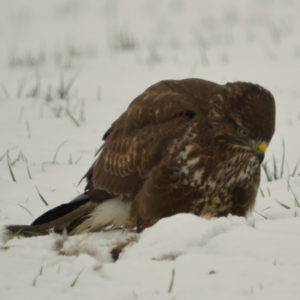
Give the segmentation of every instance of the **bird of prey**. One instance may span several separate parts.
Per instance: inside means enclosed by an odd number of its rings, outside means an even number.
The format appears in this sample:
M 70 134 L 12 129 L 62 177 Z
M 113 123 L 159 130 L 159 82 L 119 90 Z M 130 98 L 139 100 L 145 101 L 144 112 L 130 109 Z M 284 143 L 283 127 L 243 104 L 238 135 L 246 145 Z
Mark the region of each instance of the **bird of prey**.
M 229 214 L 244 216 L 251 210 L 254 204 L 260 180 L 260 165 L 263 160 L 265 151 L 275 130 L 275 102 L 271 93 L 259 85 L 246 82 L 234 82 L 223 85 L 200 79 L 165 80 L 152 85 L 140 95 L 135 98 L 128 108 L 111 126 L 102 138 L 104 142 L 97 153 L 95 161 L 85 175 L 87 183 L 84 193 L 70 202 L 54 208 L 40 216 L 30 225 L 11 225 L 6 227 L 8 232 L 25 236 L 44 234 L 54 231 L 60 233 L 64 231 L 70 234 L 77 234 L 105 229 L 126 228 L 140 230 L 152 225 L 161 218 L 180 213 L 191 213 L 206 218 L 225 216 Z

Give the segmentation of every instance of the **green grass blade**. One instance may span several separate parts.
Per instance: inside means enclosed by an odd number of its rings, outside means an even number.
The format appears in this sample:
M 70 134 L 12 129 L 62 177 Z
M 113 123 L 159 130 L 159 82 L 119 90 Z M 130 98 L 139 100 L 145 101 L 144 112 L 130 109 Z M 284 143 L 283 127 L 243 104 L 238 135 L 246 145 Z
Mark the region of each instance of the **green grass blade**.
M 263 169 L 267 178 L 267 181 L 270 181 L 268 182 L 272 181 L 272 177 L 269 170 L 267 166 L 267 163 L 263 163 L 262 166 Z
M 288 190 L 292 193 L 296 207 L 300 207 L 300 204 L 296 195 L 293 190 L 289 181 L 287 181 L 288 186 Z
M 64 99 L 65 97 L 65 89 L 64 78 L 64 74 L 65 73 L 61 72 L 60 77 L 60 86 L 58 90 L 58 92 L 60 99 Z
M 171 279 L 168 290 L 168 293 L 171 293 L 173 289 L 175 278 L 175 270 L 173 267 L 172 272 Z
M 283 178 L 284 169 L 285 159 L 285 142 L 283 138 L 282 141 L 282 152 L 281 165 L 280 178 Z
M 61 100 L 62 99 L 66 99 L 75 81 L 79 74 L 79 72 L 76 73 L 70 80 L 66 85 L 65 83 L 65 79 L 63 71 L 60 76 L 60 86 L 58 90 L 58 94 Z
M 45 205 L 45 206 L 49 206 L 48 202 L 47 202 L 40 192 L 37 186 L 35 186 L 35 187 L 40 198 Z
M 264 219 L 267 220 L 268 218 L 261 213 L 259 213 L 259 212 L 255 210 L 253 211 Z
M 73 282 L 71 283 L 70 287 L 72 287 L 73 288 L 76 284 L 80 276 L 84 270 L 86 268 L 83 268 L 77 275 Z
M 19 206 L 25 210 L 33 219 L 34 217 L 32 213 L 31 213 L 29 209 L 28 209 L 24 206 L 20 204 L 17 205 Z
M 274 178 L 276 181 L 279 177 L 277 171 L 278 173 L 277 168 L 277 164 L 276 159 L 274 153 L 273 155 L 273 160 L 272 158 L 273 162 L 273 166 Z
M 28 164 L 27 160 L 26 163 L 26 168 L 29 179 L 32 180 L 32 177 Z
M 70 90 L 78 76 L 80 72 L 78 71 L 70 80 L 65 87 L 65 94 L 68 95 Z
M 300 158 L 299 158 L 291 174 L 292 177 L 297 175 L 296 174 L 296 173 L 300 163 Z
M 264 193 L 261 187 L 259 187 L 259 190 L 263 198 L 265 197 Z
M 80 124 L 75 118 L 72 114 L 69 109 L 66 109 L 66 113 L 77 127 L 80 127 Z
M 67 141 L 64 141 L 60 144 L 59 145 L 56 150 L 53 157 L 52 162 L 54 165 L 56 162 L 56 161 L 58 153 L 64 144 L 66 144 Z
M 0 157 L 0 163 L 4 158 L 5 157 L 7 156 L 7 151 L 2 155 Z
M 291 209 L 291 207 L 277 200 L 277 203 L 286 209 Z
M 6 152 L 7 159 L 7 163 L 10 174 L 13 181 L 13 182 L 17 182 L 16 178 L 13 172 L 11 165 L 12 165 L 11 160 L 9 156 L 8 152 Z

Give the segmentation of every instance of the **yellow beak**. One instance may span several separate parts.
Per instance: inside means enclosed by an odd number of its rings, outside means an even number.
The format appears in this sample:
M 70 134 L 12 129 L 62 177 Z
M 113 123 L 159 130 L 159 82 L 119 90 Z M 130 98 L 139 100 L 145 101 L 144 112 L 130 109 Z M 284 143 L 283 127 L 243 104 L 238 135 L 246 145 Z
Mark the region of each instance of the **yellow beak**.
M 260 152 L 265 152 L 267 147 L 267 143 L 264 141 L 262 141 L 259 145 L 258 143 L 257 150 Z

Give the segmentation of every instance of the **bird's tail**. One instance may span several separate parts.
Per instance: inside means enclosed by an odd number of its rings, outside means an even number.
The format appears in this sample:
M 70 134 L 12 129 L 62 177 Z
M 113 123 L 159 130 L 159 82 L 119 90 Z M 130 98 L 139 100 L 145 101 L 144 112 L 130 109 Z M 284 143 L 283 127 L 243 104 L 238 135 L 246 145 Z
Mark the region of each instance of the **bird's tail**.
M 69 234 L 80 234 L 80 233 L 96 231 L 104 227 L 109 226 L 113 228 L 126 227 L 130 227 L 131 223 L 130 214 L 131 208 L 131 204 L 118 198 L 112 198 L 112 195 L 102 193 L 101 195 L 97 194 L 96 201 L 93 199 L 95 195 L 91 196 L 87 194 L 82 194 L 70 202 L 51 209 L 39 217 L 30 225 L 12 225 L 6 226 L 5 231 L 4 239 L 9 239 L 18 236 L 30 237 L 47 234 L 51 231 L 58 233 L 62 233 L 65 231 Z
M 79 223 L 83 222 L 98 204 L 94 202 L 89 201 L 89 197 L 84 194 L 79 196 L 72 201 L 68 203 L 63 204 L 48 211 L 40 216 L 30 225 L 12 225 L 6 226 L 6 230 L 5 234 L 8 238 L 16 236 L 22 236 L 29 237 L 48 234 L 51 230 L 58 233 L 62 233 L 65 229 L 68 233 L 69 232 Z

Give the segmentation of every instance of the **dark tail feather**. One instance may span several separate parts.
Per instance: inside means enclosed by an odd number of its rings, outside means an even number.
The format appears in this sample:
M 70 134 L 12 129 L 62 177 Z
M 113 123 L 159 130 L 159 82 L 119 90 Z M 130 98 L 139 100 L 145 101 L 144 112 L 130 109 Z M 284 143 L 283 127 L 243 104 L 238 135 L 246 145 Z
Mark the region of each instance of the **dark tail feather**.
M 86 194 L 81 194 L 70 202 L 58 206 L 46 212 L 40 216 L 36 219 L 34 221 L 31 225 L 39 225 L 53 221 L 69 213 L 80 206 L 84 204 L 89 200 L 89 196 Z
M 65 229 L 68 233 L 69 232 L 78 225 L 83 222 L 96 207 L 103 201 L 111 196 L 104 192 L 96 191 L 90 195 L 86 194 L 80 195 L 68 203 L 63 204 L 50 210 L 43 214 L 39 217 L 30 225 L 12 225 L 6 226 L 6 235 L 5 239 L 9 239 L 18 236 L 30 237 L 35 236 L 48 234 L 51 230 L 58 233 L 62 233 Z
M 57 233 L 62 233 L 65 229 L 68 233 L 75 227 L 86 219 L 88 216 L 95 208 L 98 204 L 94 202 L 88 202 L 75 208 L 72 206 L 73 210 L 72 210 L 66 214 L 59 217 L 51 221 L 45 223 L 28 225 L 10 225 L 6 227 L 6 234 L 9 239 L 9 237 L 20 236 L 29 237 L 49 234 L 50 231 L 53 231 Z M 50 211 L 49 214 L 50 216 L 54 211 L 59 210 L 60 206 Z M 63 209 L 65 212 L 66 208 L 64 205 Z M 47 212 L 44 218 L 48 217 Z

